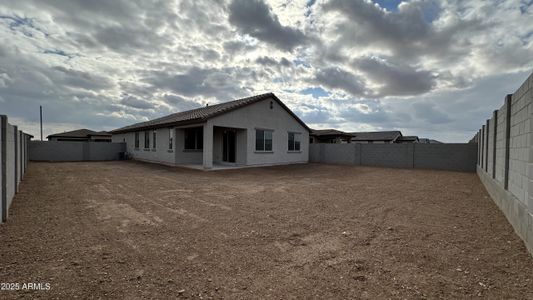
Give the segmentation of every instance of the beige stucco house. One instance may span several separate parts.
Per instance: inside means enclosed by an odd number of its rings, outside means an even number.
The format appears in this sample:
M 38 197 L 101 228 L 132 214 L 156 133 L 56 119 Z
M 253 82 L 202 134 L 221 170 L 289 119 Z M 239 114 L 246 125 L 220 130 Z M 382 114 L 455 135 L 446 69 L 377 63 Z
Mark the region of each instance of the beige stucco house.
M 309 128 L 278 98 L 272 93 L 260 95 L 177 113 L 171 115 L 121 128 L 112 131 L 112 142 L 125 142 L 130 156 L 134 159 L 176 166 L 180 165 L 210 169 L 214 166 L 253 166 L 304 163 L 308 162 L 309 140 Z

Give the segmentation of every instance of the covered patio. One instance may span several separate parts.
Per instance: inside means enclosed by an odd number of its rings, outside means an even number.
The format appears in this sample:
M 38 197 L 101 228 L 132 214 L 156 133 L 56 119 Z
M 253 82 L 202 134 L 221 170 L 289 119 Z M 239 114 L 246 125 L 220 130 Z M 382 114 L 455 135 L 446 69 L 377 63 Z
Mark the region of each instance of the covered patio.
M 216 170 L 246 167 L 247 139 L 247 130 L 244 128 L 240 128 L 221 126 L 216 126 L 209 122 L 200 125 L 176 128 L 177 145 L 176 150 L 176 165 L 183 167 L 195 169 L 212 169 Z M 178 144 L 183 142 L 183 146 Z

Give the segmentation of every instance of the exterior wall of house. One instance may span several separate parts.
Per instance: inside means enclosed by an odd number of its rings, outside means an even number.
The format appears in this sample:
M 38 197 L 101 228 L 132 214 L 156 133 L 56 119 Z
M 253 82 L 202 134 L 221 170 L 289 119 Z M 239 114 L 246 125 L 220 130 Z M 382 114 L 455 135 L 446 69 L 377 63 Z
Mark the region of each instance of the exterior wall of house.
M 175 160 L 176 164 L 202 164 L 203 158 L 203 151 L 201 150 L 196 151 L 192 150 L 185 150 L 185 132 L 183 128 L 177 128 L 175 136 L 175 150 L 176 148 L 175 156 Z M 198 127 L 204 126 L 202 124 L 195 126 Z
M 150 135 L 150 147 L 145 150 L 144 145 L 145 131 L 139 131 L 139 148 L 135 149 L 135 132 L 131 132 L 119 134 L 113 134 L 112 139 L 112 143 L 117 143 L 126 142 L 126 150 L 133 159 L 134 159 L 152 162 L 156 162 L 169 165 L 175 165 L 175 154 L 176 138 L 174 138 L 173 147 L 175 149 L 169 150 L 169 130 L 176 130 L 172 128 L 160 128 L 155 130 L 156 132 L 156 146 L 154 149 L 152 130 L 148 131 Z
M 246 139 L 238 139 L 237 149 L 242 148 L 246 145 L 246 165 L 264 165 L 308 162 L 309 152 L 309 131 L 305 128 L 297 121 L 283 108 L 274 99 L 267 99 L 218 116 L 210 119 L 208 123 L 215 127 L 219 127 L 238 128 L 246 130 Z M 259 152 L 255 151 L 255 147 L 256 129 L 262 129 L 273 130 L 273 152 Z M 301 151 L 297 152 L 288 152 L 288 133 L 293 132 L 300 133 Z M 270 110 L 270 102 L 273 102 L 273 108 Z

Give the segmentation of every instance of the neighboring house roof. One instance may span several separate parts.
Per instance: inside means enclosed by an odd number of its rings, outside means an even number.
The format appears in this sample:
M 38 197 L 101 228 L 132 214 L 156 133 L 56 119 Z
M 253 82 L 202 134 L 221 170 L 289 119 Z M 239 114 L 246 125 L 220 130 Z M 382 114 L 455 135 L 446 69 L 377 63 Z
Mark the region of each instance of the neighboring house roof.
M 323 136 L 351 136 L 351 134 L 341 131 L 333 129 L 324 129 L 320 130 L 312 129 L 311 130 L 310 134 L 314 136 L 320 137 Z
M 170 126 L 182 125 L 200 123 L 204 122 L 209 119 L 222 114 L 227 113 L 251 104 L 270 98 L 277 102 L 297 121 L 306 129 L 310 130 L 308 126 L 300 119 L 278 98 L 272 93 L 263 94 L 254 96 L 223 103 L 176 113 L 149 121 L 138 123 L 111 131 L 111 133 L 119 133 L 142 130 L 152 129 Z
M 396 140 L 399 141 L 408 142 L 412 142 L 419 141 L 419 140 L 418 136 L 401 136 Z
M 382 131 L 380 132 L 355 132 L 349 133 L 353 136 L 352 141 L 393 141 L 402 136 L 401 132 L 399 131 Z
M 419 143 L 437 144 L 442 144 L 444 143 L 437 140 L 426 138 L 419 138 Z
M 110 137 L 111 135 L 110 133 L 103 131 L 98 132 L 87 129 L 80 129 L 78 130 L 77 130 L 66 132 L 48 135 L 47 138 L 55 138 L 53 137 L 60 138 L 86 138 L 92 136 L 103 136 Z

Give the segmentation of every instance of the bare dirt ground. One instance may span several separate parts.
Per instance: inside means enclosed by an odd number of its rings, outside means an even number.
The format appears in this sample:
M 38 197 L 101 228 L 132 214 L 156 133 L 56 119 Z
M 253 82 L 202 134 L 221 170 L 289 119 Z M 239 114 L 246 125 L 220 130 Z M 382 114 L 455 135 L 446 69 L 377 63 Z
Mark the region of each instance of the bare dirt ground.
M 0 291 L 0 298 L 120 298 L 127 299 L 150 298 L 298 298 L 415 299 L 500 298 L 533 299 L 533 262 L 522 243 L 489 197 L 474 173 L 390 169 L 313 164 L 211 172 L 205 172 L 132 162 L 96 162 L 92 163 L 32 163 L 12 207 L 8 223 L 0 226 L 0 282 L 50 283 L 52 289 L 37 291 Z

